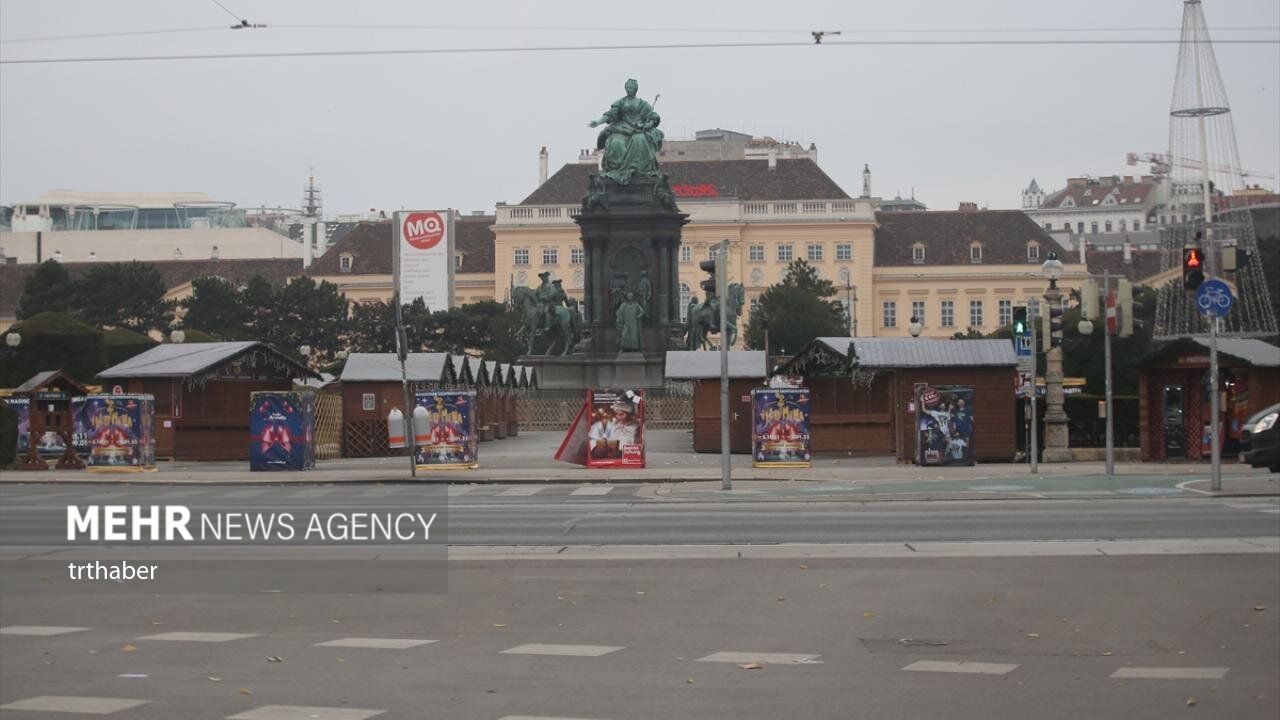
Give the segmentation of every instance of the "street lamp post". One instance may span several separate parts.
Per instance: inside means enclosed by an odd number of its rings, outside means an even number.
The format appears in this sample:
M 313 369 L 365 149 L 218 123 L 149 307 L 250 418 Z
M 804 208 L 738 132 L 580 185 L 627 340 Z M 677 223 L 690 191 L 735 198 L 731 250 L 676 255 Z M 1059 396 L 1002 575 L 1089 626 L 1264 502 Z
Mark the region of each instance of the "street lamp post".
M 1043 461 L 1053 463 L 1070 462 L 1068 419 L 1064 406 L 1062 346 L 1052 347 L 1052 338 L 1045 338 L 1051 347 L 1046 354 L 1046 404 Z M 1049 282 L 1049 286 L 1043 296 L 1048 305 L 1044 311 L 1051 317 L 1051 308 L 1061 305 L 1062 293 L 1057 286 L 1057 280 L 1062 276 L 1063 264 L 1057 258 L 1056 253 L 1049 253 L 1048 258 L 1042 265 L 1042 273 Z

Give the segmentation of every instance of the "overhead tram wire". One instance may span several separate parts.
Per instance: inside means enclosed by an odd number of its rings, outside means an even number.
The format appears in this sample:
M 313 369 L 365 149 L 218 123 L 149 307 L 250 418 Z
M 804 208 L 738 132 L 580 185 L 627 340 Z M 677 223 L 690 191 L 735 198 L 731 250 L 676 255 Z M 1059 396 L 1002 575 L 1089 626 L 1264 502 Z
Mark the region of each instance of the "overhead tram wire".
M 453 48 L 423 48 L 380 50 L 335 50 L 120 56 L 100 56 L 0 59 L 0 65 L 26 65 L 116 62 L 180 61 L 329 57 L 490 54 L 507 53 L 544 53 L 632 50 L 728 49 L 808 47 L 815 45 L 809 40 L 799 41 L 592 45 L 576 46 L 532 46 Z M 924 46 L 1070 46 L 1176 45 L 1183 42 L 1178 39 L 1035 39 L 967 40 L 834 40 L 823 43 L 823 47 Z M 1217 45 L 1233 44 L 1246 45 L 1280 45 L 1280 39 L 1214 40 Z
M 588 26 L 451 25 L 429 24 L 284 24 L 258 25 L 253 27 L 269 27 L 274 30 L 329 30 L 452 31 L 515 31 L 582 32 L 617 31 L 616 28 Z M 1156 32 L 1177 31 L 1176 27 L 1024 27 L 1020 28 L 941 28 L 857 29 L 840 31 L 847 35 L 892 35 L 1045 33 L 1049 32 L 1070 33 Z M 199 27 L 75 34 L 0 39 L 0 44 L 12 44 L 171 34 L 226 30 L 228 26 Z M 641 27 L 629 28 L 629 32 L 801 35 L 807 34 L 811 30 L 787 30 L 755 28 L 676 27 Z M 1215 32 L 1232 31 L 1255 32 L 1280 30 L 1280 26 L 1234 26 L 1215 28 Z M 239 23 L 233 29 L 241 29 L 247 21 L 228 11 Z

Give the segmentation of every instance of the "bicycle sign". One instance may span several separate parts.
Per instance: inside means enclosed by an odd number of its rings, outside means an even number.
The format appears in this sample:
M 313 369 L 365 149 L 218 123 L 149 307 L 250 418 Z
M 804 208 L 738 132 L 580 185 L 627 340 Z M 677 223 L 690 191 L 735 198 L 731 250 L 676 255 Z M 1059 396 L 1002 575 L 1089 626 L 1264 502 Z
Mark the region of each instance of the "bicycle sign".
M 1196 293 L 1195 300 L 1199 312 L 1204 315 L 1214 317 L 1223 317 L 1229 312 L 1234 302 L 1234 298 L 1228 285 L 1220 280 L 1213 279 L 1203 282 Z

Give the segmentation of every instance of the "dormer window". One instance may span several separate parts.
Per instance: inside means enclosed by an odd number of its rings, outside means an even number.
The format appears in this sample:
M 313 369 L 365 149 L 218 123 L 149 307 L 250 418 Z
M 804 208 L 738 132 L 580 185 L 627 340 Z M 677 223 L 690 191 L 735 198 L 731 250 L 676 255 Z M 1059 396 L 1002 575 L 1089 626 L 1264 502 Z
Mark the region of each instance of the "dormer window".
M 1065 207 L 1068 208 L 1077 206 L 1074 199 L 1068 196 L 1061 204 L 1061 207 Z
M 339 268 L 340 272 L 351 272 L 353 264 L 353 255 L 349 253 L 344 253 L 339 256 Z
M 1026 257 L 1028 262 L 1038 262 L 1040 255 L 1040 248 L 1038 243 L 1034 242 L 1029 242 L 1026 247 Z
M 924 264 L 926 249 L 923 244 L 918 243 L 912 246 L 912 256 L 913 264 Z
M 970 263 L 981 263 L 983 259 L 983 249 L 981 243 L 971 243 L 969 250 Z

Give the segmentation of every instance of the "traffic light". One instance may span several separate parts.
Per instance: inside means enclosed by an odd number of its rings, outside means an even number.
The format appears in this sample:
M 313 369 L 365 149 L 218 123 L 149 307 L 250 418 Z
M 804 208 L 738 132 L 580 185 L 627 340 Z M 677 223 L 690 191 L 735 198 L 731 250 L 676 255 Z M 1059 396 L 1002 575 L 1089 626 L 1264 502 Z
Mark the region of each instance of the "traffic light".
M 1061 303 L 1045 303 L 1041 310 L 1040 347 L 1043 352 L 1047 352 L 1053 348 L 1061 345 L 1063 334 L 1063 309 Z
M 699 269 L 710 274 L 709 278 L 705 279 L 700 283 L 700 287 L 707 293 L 707 301 L 716 296 L 716 283 L 717 271 L 716 264 L 717 260 L 713 257 L 712 259 L 704 260 L 699 263 Z
M 1081 308 L 1082 318 L 1086 320 L 1093 321 L 1098 320 L 1099 310 L 1099 300 L 1097 283 L 1093 279 L 1088 279 L 1083 282 L 1080 289 L 1081 297 Z
M 1012 328 L 1012 333 L 1015 338 L 1026 334 L 1030 331 L 1027 325 L 1027 308 L 1024 306 L 1018 306 L 1014 308 Z
M 1125 279 L 1121 279 L 1118 284 L 1116 302 L 1120 322 L 1118 336 L 1123 337 L 1129 337 L 1133 335 L 1134 325 L 1134 316 L 1136 309 L 1133 297 L 1132 283 Z
M 1199 246 L 1183 248 L 1183 255 L 1182 266 L 1183 286 L 1185 291 L 1192 292 L 1196 291 L 1205 280 L 1204 257 L 1203 251 Z

